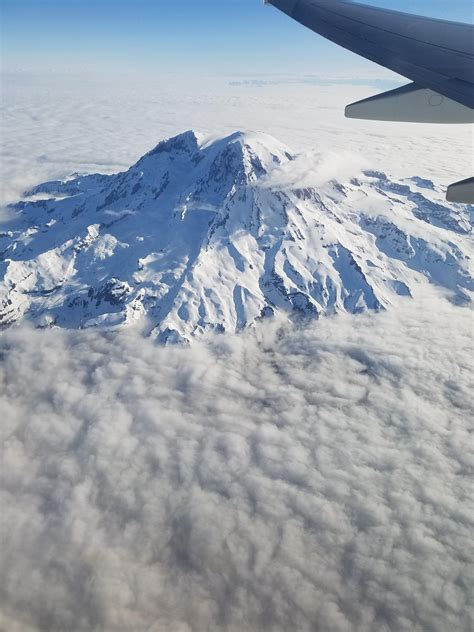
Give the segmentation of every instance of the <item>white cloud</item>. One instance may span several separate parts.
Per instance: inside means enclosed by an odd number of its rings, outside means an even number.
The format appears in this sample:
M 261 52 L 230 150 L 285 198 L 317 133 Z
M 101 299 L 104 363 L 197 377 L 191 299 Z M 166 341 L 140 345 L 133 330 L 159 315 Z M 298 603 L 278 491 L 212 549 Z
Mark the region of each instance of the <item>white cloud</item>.
M 341 182 L 349 180 L 364 169 L 370 168 L 371 162 L 360 154 L 343 151 L 336 152 L 328 150 L 324 152 L 307 152 L 297 155 L 295 159 L 285 164 L 283 168 L 274 169 L 262 182 L 262 186 L 269 187 L 294 187 L 298 188 L 313 187 L 319 187 L 333 180 Z
M 132 331 L 113 336 L 93 332 L 10 330 L 0 334 L 0 400 L 4 446 L 1 476 L 2 533 L 1 628 L 11 630 L 81 630 L 181 632 L 261 630 L 284 631 L 469 630 L 472 623 L 472 469 L 474 457 L 469 423 L 472 418 L 473 315 L 437 297 L 405 302 L 390 313 L 325 319 L 300 330 L 276 323 L 239 335 L 210 337 L 190 347 L 158 347 Z
M 368 86 L 280 84 L 257 87 L 250 85 L 229 85 L 230 77 L 180 79 L 168 76 L 144 77 L 128 74 L 95 77 L 89 73 L 37 75 L 26 73 L 12 73 L 2 76 L 2 114 L 0 118 L 2 145 L 0 168 L 3 178 L 0 202 L 15 202 L 25 189 L 52 178 L 64 177 L 73 172 L 112 172 L 126 169 L 164 137 L 172 136 L 187 129 L 194 129 L 206 135 L 223 135 L 239 129 L 266 132 L 292 147 L 324 155 L 331 153 L 335 162 L 351 156 L 357 166 L 361 155 L 368 159 L 372 167 L 403 177 L 416 175 L 434 179 L 437 184 L 446 184 L 471 174 L 471 136 L 469 127 L 402 124 L 356 121 L 344 118 L 344 106 L 378 91 Z
M 130 330 L 111 337 L 93 332 L 9 330 L 0 335 L 0 427 L 4 442 L 0 472 L 0 628 L 10 632 L 99 630 L 109 632 L 289 631 L 468 631 L 473 625 L 472 566 L 472 414 L 473 313 L 434 298 L 403 302 L 389 314 L 328 318 L 301 331 L 266 325 L 241 335 L 210 337 L 189 348 L 159 348 Z M 267 132 L 294 147 L 344 157 L 343 166 L 362 153 L 375 167 L 401 175 L 429 177 L 442 184 L 470 174 L 469 135 L 463 127 L 404 126 L 343 120 L 343 105 L 369 95 L 365 87 L 293 85 L 229 86 L 227 81 L 179 86 L 159 78 L 147 83 L 127 77 L 97 81 L 76 77 L 18 77 L 2 79 L 2 201 L 15 201 L 26 187 L 76 171 L 109 172 L 125 168 L 162 138 L 192 127 L 210 135 L 251 128 Z M 331 158 L 324 158 L 318 183 L 335 167 Z

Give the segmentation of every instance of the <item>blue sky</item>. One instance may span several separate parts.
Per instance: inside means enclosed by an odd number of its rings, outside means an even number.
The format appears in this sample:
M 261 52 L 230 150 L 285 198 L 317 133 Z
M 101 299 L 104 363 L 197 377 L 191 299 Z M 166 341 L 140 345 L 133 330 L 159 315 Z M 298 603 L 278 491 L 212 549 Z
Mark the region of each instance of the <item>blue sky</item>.
M 126 70 L 133 68 L 146 70 L 153 68 L 156 72 L 249 74 L 277 72 L 322 72 L 329 70 L 348 69 L 348 63 L 362 69 L 365 63 L 318 37 L 290 20 L 272 7 L 264 7 L 261 0 L 0 0 L 2 12 L 2 54 L 4 68 L 49 69 L 67 67 Z M 460 21 L 472 20 L 472 0 L 391 0 L 365 0 L 371 4 Z

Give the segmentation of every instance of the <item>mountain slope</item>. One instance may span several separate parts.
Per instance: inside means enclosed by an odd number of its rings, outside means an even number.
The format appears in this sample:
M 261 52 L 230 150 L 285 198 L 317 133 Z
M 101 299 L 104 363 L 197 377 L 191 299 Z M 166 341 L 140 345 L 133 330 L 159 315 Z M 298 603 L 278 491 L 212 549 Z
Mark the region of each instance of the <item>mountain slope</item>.
M 114 327 L 145 321 L 147 332 L 161 341 L 184 341 L 207 330 L 235 331 L 275 312 L 314 317 L 327 312 L 376 310 L 388 307 L 397 295 L 413 295 L 420 283 L 431 282 L 447 290 L 457 302 L 468 302 L 474 287 L 471 264 L 472 208 L 440 202 L 441 194 L 431 182 L 415 178 L 405 182 L 391 181 L 385 174 L 369 170 L 339 182 L 334 180 L 312 187 L 300 175 L 318 170 L 309 157 L 299 156 L 268 135 L 237 133 L 225 138 L 202 140 L 193 132 L 187 132 L 160 143 L 127 171 L 111 176 L 95 174 L 40 185 L 14 207 L 15 216 L 0 235 L 0 322 L 4 327 L 25 318 L 40 326 L 83 327 L 95 326 Z

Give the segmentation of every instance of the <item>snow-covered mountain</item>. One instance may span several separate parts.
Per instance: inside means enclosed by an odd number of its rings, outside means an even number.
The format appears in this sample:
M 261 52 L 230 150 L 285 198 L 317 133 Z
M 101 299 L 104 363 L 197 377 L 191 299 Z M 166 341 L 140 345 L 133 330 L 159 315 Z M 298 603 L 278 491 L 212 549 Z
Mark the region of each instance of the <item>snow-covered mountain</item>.
M 255 323 L 258 319 L 282 310 L 290 316 L 316 316 L 330 312 L 386 309 L 397 295 L 411 295 L 426 281 L 447 289 L 455 301 L 468 302 L 474 286 L 471 264 L 472 248 L 471 236 L 473 207 L 444 203 L 442 194 L 432 182 L 415 178 L 398 182 L 377 171 L 360 172 L 344 179 L 308 187 L 308 179 L 317 169 L 309 157 L 299 156 L 273 138 L 263 134 L 236 133 L 224 138 L 202 140 L 192 131 L 160 143 L 127 171 L 109 176 L 94 174 L 41 184 L 13 208 L 14 216 L 0 234 L 0 322 L 4 327 L 26 318 L 39 326 L 82 327 L 115 327 L 143 321 L 147 332 L 161 341 L 185 340 L 206 330 L 233 331 Z

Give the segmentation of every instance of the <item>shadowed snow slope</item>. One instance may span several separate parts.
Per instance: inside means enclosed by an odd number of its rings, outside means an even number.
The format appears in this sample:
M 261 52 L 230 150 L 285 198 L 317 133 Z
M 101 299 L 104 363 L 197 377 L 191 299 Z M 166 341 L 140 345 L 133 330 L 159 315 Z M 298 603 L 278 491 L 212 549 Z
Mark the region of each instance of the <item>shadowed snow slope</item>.
M 208 330 L 235 331 L 256 323 L 260 318 L 283 311 L 288 317 L 314 317 L 327 312 L 378 310 L 388 307 L 399 295 L 415 295 L 420 286 L 429 282 L 445 289 L 456 302 L 467 302 L 474 287 L 469 265 L 472 252 L 470 208 L 442 202 L 442 194 L 432 182 L 415 178 L 401 182 L 392 180 L 383 173 L 358 169 L 337 181 L 322 177 L 325 167 L 312 162 L 310 156 L 298 155 L 268 135 L 237 133 L 224 138 L 204 139 L 190 131 L 160 143 L 127 171 L 111 176 L 97 175 L 75 176 L 66 181 L 49 182 L 36 187 L 25 200 L 14 206 L 15 214 L 0 235 L 0 322 L 4 327 L 25 318 L 37 325 L 73 328 L 122 326 L 142 320 L 147 332 L 161 341 L 187 340 Z

